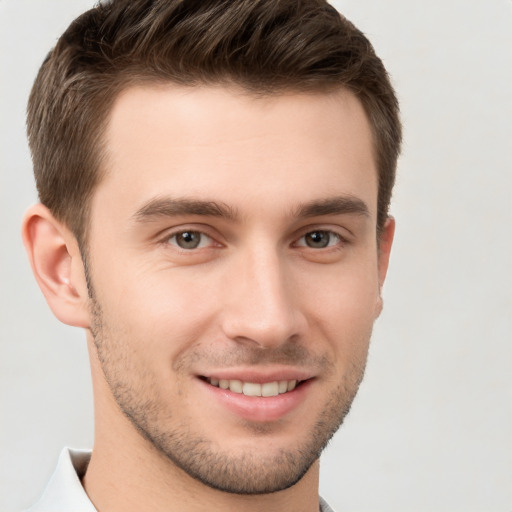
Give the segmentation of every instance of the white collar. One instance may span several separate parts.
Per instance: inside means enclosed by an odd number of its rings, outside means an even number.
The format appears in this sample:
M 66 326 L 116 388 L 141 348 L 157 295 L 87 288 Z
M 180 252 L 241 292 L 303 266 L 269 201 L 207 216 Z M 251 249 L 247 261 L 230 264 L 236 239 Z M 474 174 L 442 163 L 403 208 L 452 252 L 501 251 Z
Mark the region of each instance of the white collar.
M 61 451 L 57 466 L 43 494 L 38 502 L 26 512 L 59 512 L 63 510 L 67 510 L 75 512 L 97 512 L 87 495 L 82 485 L 80 480 L 85 473 L 91 456 L 91 451 L 85 450 L 77 450 L 65 448 Z

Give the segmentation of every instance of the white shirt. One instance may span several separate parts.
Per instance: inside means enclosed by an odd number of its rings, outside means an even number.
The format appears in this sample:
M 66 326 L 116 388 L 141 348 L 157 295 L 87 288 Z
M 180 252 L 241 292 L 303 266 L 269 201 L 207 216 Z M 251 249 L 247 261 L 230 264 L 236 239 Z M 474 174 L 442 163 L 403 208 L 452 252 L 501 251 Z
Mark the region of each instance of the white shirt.
M 81 483 L 81 480 L 85 474 L 91 456 L 91 452 L 86 450 L 77 450 L 65 448 L 61 452 L 57 466 L 40 500 L 26 512 L 97 512 L 86 493 Z M 320 512 L 334 512 L 321 497 L 320 500 Z
M 84 475 L 90 459 L 91 452 L 86 450 L 76 450 L 65 448 L 61 451 L 57 466 L 43 494 L 38 502 L 26 512 L 97 512 L 86 493 L 81 483 L 81 479 Z

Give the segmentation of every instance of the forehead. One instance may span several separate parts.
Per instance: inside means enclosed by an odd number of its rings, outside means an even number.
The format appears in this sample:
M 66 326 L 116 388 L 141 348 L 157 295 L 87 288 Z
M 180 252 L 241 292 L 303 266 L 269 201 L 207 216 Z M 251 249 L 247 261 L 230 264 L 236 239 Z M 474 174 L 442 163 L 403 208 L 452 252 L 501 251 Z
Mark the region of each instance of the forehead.
M 254 202 L 269 205 L 302 202 L 338 194 L 355 196 L 367 202 L 372 216 L 376 208 L 377 176 L 373 153 L 371 129 L 362 105 L 353 94 L 345 90 L 326 93 L 294 93 L 254 96 L 235 88 L 221 87 L 180 87 L 173 85 L 148 85 L 129 88 L 120 94 L 113 106 L 106 132 L 106 173 L 96 192 L 92 207 L 100 201 L 114 201 L 127 215 L 152 198 L 163 195 L 213 199 L 224 202 L 235 208 L 249 208 Z

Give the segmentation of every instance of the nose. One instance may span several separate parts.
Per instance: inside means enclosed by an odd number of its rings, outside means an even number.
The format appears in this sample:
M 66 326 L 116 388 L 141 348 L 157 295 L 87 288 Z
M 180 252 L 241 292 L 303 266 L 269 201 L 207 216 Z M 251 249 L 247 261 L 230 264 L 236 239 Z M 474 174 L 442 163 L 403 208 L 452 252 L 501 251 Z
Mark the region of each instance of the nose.
M 224 292 L 225 299 L 222 309 L 222 329 L 227 337 L 240 343 L 256 345 L 262 348 L 275 348 L 303 335 L 307 323 L 299 304 L 292 273 L 287 266 L 285 259 L 279 255 L 277 250 L 261 250 L 239 255 L 236 264 L 232 267 Z

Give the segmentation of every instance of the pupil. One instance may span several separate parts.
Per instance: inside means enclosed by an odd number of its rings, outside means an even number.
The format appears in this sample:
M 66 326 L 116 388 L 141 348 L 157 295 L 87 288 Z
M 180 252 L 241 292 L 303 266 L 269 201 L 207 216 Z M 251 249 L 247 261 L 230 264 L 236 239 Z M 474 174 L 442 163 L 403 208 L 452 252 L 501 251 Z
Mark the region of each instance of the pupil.
M 319 248 L 323 248 L 327 246 L 329 242 L 329 235 L 325 232 L 320 231 L 316 232 L 313 232 L 306 235 L 306 239 L 307 243 L 310 247 Z

